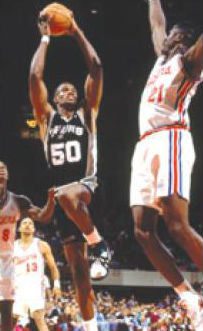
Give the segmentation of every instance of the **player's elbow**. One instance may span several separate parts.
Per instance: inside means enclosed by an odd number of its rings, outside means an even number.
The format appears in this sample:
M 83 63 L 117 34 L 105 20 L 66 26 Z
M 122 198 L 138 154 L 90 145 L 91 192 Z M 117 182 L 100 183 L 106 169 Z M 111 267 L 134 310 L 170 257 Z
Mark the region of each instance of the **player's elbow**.
M 102 63 L 99 57 L 95 57 L 93 60 L 92 66 L 92 70 L 91 70 L 93 74 L 93 76 L 98 76 L 103 74 L 103 68 Z
M 31 66 L 30 71 L 30 79 L 31 83 L 36 83 L 34 82 L 38 81 L 42 79 L 42 74 L 40 70 L 36 67 L 35 66 Z
M 38 219 L 41 224 L 43 225 L 47 225 L 51 223 L 51 217 L 46 215 L 39 215 Z
M 96 65 L 99 70 L 102 69 L 102 63 L 99 57 L 98 56 L 94 58 L 95 67 Z

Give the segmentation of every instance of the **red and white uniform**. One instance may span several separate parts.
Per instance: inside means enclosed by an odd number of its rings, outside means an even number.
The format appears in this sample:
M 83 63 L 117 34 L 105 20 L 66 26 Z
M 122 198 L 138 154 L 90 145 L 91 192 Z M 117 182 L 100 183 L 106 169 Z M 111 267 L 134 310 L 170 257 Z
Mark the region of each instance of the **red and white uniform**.
M 200 82 L 201 78 L 197 80 L 191 80 L 186 74 L 183 65 L 181 55 L 177 54 L 165 63 L 163 56 L 159 57 L 148 79 L 146 86 L 142 95 L 139 114 L 139 123 L 141 139 L 136 146 L 132 162 L 131 186 L 130 193 L 130 205 L 146 205 L 154 207 L 158 207 L 157 203 L 160 197 L 168 196 L 176 193 L 189 201 L 190 191 L 190 178 L 195 158 L 195 154 L 191 135 L 189 131 L 190 127 L 190 122 L 188 114 L 188 108 Z
M 34 238 L 32 243 L 26 249 L 22 248 L 20 239 L 15 241 L 14 250 L 15 277 L 15 299 L 14 303 L 13 310 L 14 315 L 23 316 L 27 316 L 30 311 L 31 315 L 34 311 L 44 309 L 45 303 L 45 297 L 44 274 L 44 258 L 41 252 L 38 238 Z
M 8 191 L 7 196 L 7 200 L 4 205 L 0 212 L 0 301 L 5 300 L 13 300 L 14 296 L 14 271 L 13 256 L 14 244 L 16 229 L 16 225 L 17 221 L 20 217 L 20 210 L 18 205 L 14 194 Z

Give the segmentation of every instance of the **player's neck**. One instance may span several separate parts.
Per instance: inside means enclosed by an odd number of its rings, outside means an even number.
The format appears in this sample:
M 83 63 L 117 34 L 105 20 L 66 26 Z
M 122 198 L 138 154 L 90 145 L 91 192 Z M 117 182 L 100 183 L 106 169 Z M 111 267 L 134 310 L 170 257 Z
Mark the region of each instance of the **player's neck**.
M 34 238 L 32 234 L 21 234 L 21 238 L 20 239 L 21 245 L 26 246 L 27 246 L 33 242 Z
M 184 55 L 187 50 L 187 47 L 186 46 L 182 44 L 179 44 L 177 45 L 166 54 L 165 57 L 164 61 L 165 63 L 167 62 L 176 55 L 179 54 Z
M 66 117 L 68 119 L 72 117 L 73 117 L 75 111 L 72 109 L 66 109 L 62 107 L 59 106 L 58 108 L 58 112 L 59 112 L 61 116 Z

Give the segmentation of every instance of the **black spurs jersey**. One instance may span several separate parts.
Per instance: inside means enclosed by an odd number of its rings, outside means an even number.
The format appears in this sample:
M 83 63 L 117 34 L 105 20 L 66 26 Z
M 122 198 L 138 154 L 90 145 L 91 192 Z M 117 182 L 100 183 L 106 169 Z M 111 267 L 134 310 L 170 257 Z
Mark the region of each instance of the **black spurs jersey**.
M 97 159 L 96 144 L 96 136 L 90 132 L 85 123 L 84 116 L 82 111 L 78 111 L 69 119 L 60 115 L 58 112 L 53 111 L 50 117 L 47 129 L 47 132 L 44 143 L 44 149 L 50 173 L 52 184 L 56 186 L 68 184 L 68 183 L 79 180 L 87 176 L 94 176 L 96 173 L 96 163 Z

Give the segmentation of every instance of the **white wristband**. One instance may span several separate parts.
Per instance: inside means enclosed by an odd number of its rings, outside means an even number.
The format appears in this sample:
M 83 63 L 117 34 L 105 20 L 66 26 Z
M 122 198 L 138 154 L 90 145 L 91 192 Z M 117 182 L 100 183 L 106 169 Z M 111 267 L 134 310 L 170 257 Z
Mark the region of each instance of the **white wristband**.
M 59 288 L 60 288 L 60 283 L 59 279 L 55 279 L 57 280 L 54 280 L 54 287 Z
M 46 35 L 43 35 L 41 39 L 41 43 L 42 42 L 48 43 L 46 44 L 48 45 L 50 41 L 50 36 Z

